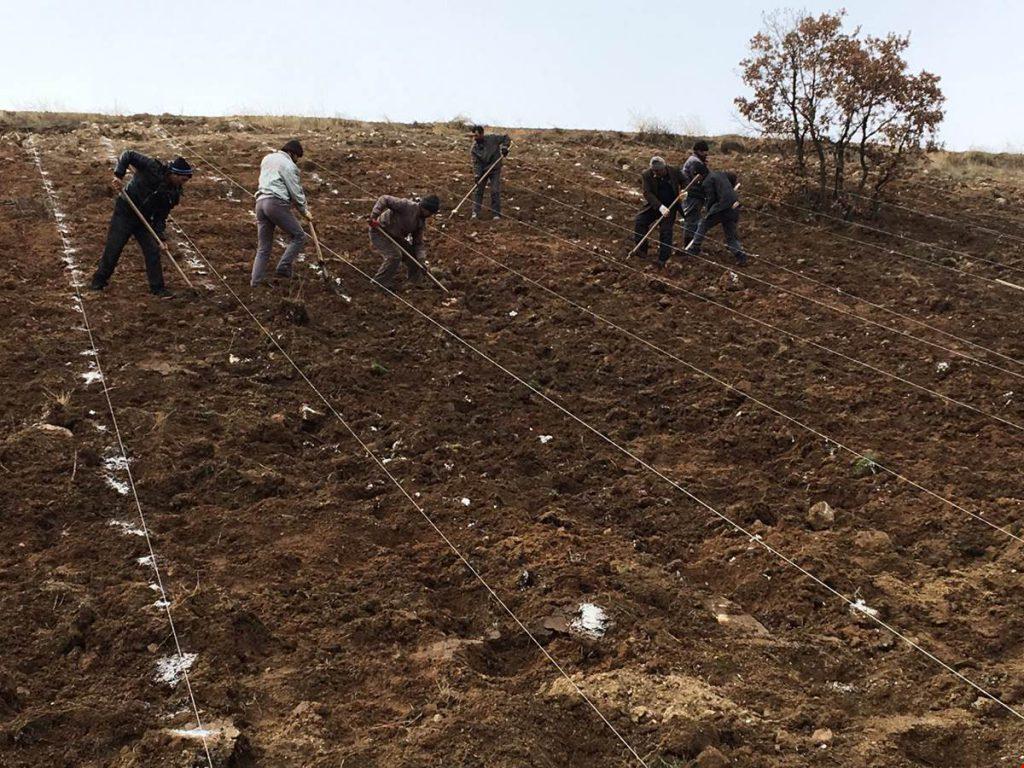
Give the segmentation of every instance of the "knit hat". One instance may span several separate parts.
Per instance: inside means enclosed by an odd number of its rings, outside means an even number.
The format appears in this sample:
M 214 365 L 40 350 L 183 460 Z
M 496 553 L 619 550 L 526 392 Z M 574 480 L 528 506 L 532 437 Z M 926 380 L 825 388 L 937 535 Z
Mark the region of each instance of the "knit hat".
M 438 213 L 440 206 L 440 201 L 438 195 L 429 195 L 420 199 L 420 206 L 434 214 Z
M 707 141 L 703 140 L 699 140 L 693 145 L 693 149 L 696 153 L 697 151 L 708 152 L 709 150 L 709 146 Z
M 281 148 L 281 151 L 294 155 L 300 158 L 303 156 L 303 149 L 301 143 L 296 139 L 291 139 L 284 144 Z
M 168 171 L 173 174 L 184 176 L 193 176 L 193 168 L 183 157 L 176 157 L 168 166 Z
M 484 126 L 480 125 L 473 125 L 470 131 L 474 134 L 484 134 Z
M 650 161 L 650 168 L 657 170 L 661 170 L 666 168 L 666 162 L 663 157 L 657 156 L 653 156 Z

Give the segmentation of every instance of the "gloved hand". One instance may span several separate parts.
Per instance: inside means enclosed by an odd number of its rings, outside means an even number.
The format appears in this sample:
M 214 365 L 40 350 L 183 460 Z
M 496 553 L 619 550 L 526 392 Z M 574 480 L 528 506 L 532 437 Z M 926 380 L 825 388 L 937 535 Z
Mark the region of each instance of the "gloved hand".
M 670 210 L 667 206 L 663 205 L 661 205 L 659 209 L 660 212 L 663 217 L 667 215 L 669 215 L 668 214 Z
M 377 229 L 380 227 L 380 223 L 379 219 L 371 218 L 369 221 L 369 225 L 371 229 Z
M 303 211 L 303 215 L 306 220 L 311 222 L 313 221 L 313 217 L 311 209 L 307 208 Z
M 111 181 L 111 185 L 114 190 L 119 193 L 124 190 L 124 182 L 122 178 L 114 176 Z
M 509 151 L 509 147 L 503 146 L 500 149 L 501 155 L 504 157 L 508 155 Z

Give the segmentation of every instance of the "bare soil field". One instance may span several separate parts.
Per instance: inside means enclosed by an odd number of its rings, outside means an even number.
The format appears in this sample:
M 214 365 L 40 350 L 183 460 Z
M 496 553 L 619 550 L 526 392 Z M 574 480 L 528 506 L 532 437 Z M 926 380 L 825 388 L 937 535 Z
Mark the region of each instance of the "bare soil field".
M 1014 766 L 1024 763 L 1024 476 L 1024 338 L 1021 333 L 1024 238 L 1024 189 L 1004 179 L 962 181 L 938 191 L 908 182 L 895 199 L 932 217 L 893 207 L 864 222 L 904 239 L 799 212 L 778 157 L 752 143 L 710 161 L 741 173 L 741 237 L 754 258 L 737 270 L 713 231 L 702 261 L 674 259 L 665 273 L 636 258 L 626 261 L 639 172 L 652 153 L 682 162 L 683 146 L 651 147 L 626 134 L 522 129 L 505 166 L 504 220 L 446 215 L 472 184 L 468 139 L 457 126 L 138 117 L 5 134 L 0 144 L 0 303 L 3 429 L 0 433 L 0 766 L 198 766 L 773 766 Z M 87 281 L 100 255 L 112 207 L 112 158 L 128 147 L 167 159 L 181 153 L 198 165 L 168 233 L 197 294 L 165 263 L 174 300 L 149 297 L 138 247 L 130 242 L 108 290 L 76 297 L 74 278 Z M 310 243 L 293 280 L 251 292 L 247 282 L 256 240 L 251 197 L 263 153 L 295 135 L 304 142 L 303 177 L 336 290 L 326 290 Z M 369 249 L 366 220 L 376 196 L 432 193 L 444 201 L 426 236 L 433 272 L 451 291 L 402 284 L 396 299 L 367 280 L 380 261 Z M 211 755 L 207 758 L 107 405 L 105 383 L 125 446 Z M 84 324 L 87 318 L 99 352 L 102 380 Z M 808 513 L 825 501 L 835 518 Z

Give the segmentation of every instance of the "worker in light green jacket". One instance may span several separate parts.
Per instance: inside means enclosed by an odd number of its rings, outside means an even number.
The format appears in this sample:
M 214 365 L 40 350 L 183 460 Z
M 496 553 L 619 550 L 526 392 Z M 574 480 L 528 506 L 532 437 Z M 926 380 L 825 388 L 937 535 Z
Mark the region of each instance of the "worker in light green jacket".
M 291 277 L 293 263 L 309 238 L 292 212 L 292 206 L 296 207 L 305 219 L 312 222 L 312 216 L 300 180 L 299 171 L 296 161 L 303 156 L 303 149 L 299 140 L 289 140 L 280 150 L 267 154 L 262 160 L 255 208 L 258 230 L 258 245 L 251 276 L 251 287 L 257 287 L 263 283 L 272 246 L 275 229 L 279 227 L 292 237 L 276 267 L 276 277 L 286 279 Z

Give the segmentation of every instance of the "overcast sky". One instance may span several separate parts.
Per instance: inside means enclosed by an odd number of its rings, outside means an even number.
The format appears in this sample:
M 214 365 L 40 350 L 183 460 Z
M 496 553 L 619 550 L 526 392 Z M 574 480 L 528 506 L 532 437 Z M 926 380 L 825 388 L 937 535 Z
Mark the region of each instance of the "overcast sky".
M 0 0 L 6 34 L 0 53 L 0 108 L 204 114 L 280 113 L 410 121 L 446 120 L 460 114 L 487 123 L 514 126 L 631 129 L 638 117 L 653 117 L 690 132 L 725 133 L 741 130 L 732 99 L 743 92 L 738 65 L 766 10 L 794 6 L 816 12 L 839 6 L 821 3 L 768 4 L 737 0 L 723 3 L 530 0 L 507 2 L 422 0 L 269 2 L 264 0 L 172 0 L 168 2 L 126 2 L 118 0 Z M 911 32 L 911 66 L 939 73 L 948 102 L 942 137 L 952 149 L 1024 150 L 1024 44 L 1024 3 L 978 0 L 974 2 L 867 0 L 850 4 L 849 19 L 871 33 Z

